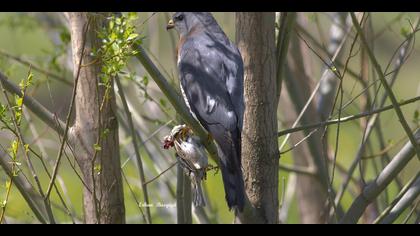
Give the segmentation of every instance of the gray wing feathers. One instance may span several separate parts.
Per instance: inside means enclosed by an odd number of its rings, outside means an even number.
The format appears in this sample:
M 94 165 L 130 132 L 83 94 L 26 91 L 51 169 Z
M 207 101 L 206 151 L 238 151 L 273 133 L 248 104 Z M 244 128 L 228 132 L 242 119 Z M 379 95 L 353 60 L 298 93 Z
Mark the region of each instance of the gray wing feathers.
M 191 37 L 183 45 L 179 64 L 181 84 L 184 88 L 188 88 L 185 92 L 194 113 L 198 113 L 199 116 L 208 123 L 219 123 L 229 130 L 233 130 L 236 128 L 242 129 L 242 117 L 244 108 L 243 101 L 243 82 L 242 59 L 236 47 L 232 43 L 227 47 L 217 41 L 213 41 L 214 37 L 213 38 L 207 35 L 207 37 Z

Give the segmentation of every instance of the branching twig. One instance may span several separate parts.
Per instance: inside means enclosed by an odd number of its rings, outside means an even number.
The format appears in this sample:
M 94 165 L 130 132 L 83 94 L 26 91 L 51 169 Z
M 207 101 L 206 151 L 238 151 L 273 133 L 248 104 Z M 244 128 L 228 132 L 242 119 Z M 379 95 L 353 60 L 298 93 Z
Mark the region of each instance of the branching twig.
M 342 123 L 354 120 L 380 113 L 393 109 L 394 105 L 390 105 L 378 109 L 367 112 L 360 113 L 360 114 L 343 117 L 340 119 L 334 119 L 314 124 L 306 125 L 298 127 L 288 129 L 284 130 L 278 132 L 278 137 L 304 130 L 319 128 L 339 123 Z M 420 100 L 420 96 L 413 98 L 403 102 L 397 104 L 401 107 L 402 106 L 403 106 L 416 102 Z
M 379 113 L 373 115 L 371 119 L 369 120 L 363 135 L 362 143 L 360 145 L 357 152 L 356 157 L 350 167 L 348 173 L 348 177 L 344 180 L 342 185 L 336 197 L 336 203 L 340 201 L 349 182 L 349 177 L 351 177 L 361 158 L 366 141 L 369 137 L 373 128 L 376 124 Z M 392 86 L 396 79 L 400 68 L 403 64 L 403 62 L 409 47 L 414 37 L 416 31 L 415 29 L 408 39 L 406 39 L 406 45 L 400 49 L 400 55 L 399 60 L 396 61 L 394 69 L 395 72 L 392 77 L 390 81 L 390 86 Z M 386 92 L 382 97 L 378 106 L 381 110 L 384 105 L 388 95 Z M 416 28 L 419 26 L 419 21 L 417 21 Z M 392 108 L 394 106 L 388 106 Z
M 388 95 L 394 107 L 394 109 L 398 117 L 400 122 L 415 150 L 417 156 L 420 161 L 420 146 L 416 144 L 416 140 L 403 114 L 395 96 L 391 88 L 388 84 L 380 66 L 375 57 L 373 53 L 370 49 L 367 42 L 362 30 L 356 17 L 354 13 L 350 13 L 355 27 L 359 34 L 362 42 L 375 69 L 380 79 L 382 84 Z
M 70 119 L 73 111 L 73 107 L 75 103 L 77 87 L 80 75 L 81 68 L 83 56 L 85 49 L 86 40 L 86 36 L 90 23 L 90 17 L 89 20 L 86 25 L 84 31 L 84 36 L 82 44 L 81 53 L 81 55 L 78 66 L 75 80 L 72 95 L 71 101 L 68 113 L 67 115 L 65 127 L 62 141 L 61 142 L 55 165 L 53 171 L 52 177 L 48 186 L 47 193 L 46 191 L 46 196 L 48 199 L 53 185 L 55 182 L 56 174 L 57 176 L 59 166 L 63 152 L 65 144 L 67 143 L 68 133 L 70 126 Z
M 47 223 L 47 218 L 45 208 L 41 207 L 41 202 L 42 198 L 33 188 L 29 181 L 20 175 L 13 176 L 12 164 L 8 162 L 8 158 L 5 157 L 7 154 L 0 150 L 0 164 L 9 177 L 11 177 L 14 179 L 13 182 L 21 194 L 25 201 L 31 209 L 37 219 L 42 223 Z
M 0 55 L 13 60 L 22 64 L 23 65 L 30 67 L 35 71 L 39 72 L 45 75 L 50 78 L 52 78 L 60 82 L 67 86 L 72 86 L 73 84 L 74 83 L 70 81 L 65 78 L 42 69 L 42 68 L 39 67 L 28 61 L 17 56 L 12 55 L 2 50 L 0 50 Z
M 18 121 L 17 117 L 12 108 L 12 104 L 9 99 L 5 88 L 2 80 L 0 83 L 3 94 L 8 105 L 9 110 L 11 114 L 12 122 L 15 128 L 15 134 L 18 139 L 18 146 L 20 146 L 30 171 L 38 189 L 38 191 L 42 198 L 44 198 L 44 203 L 48 218 L 51 224 L 55 224 L 55 219 L 52 212 L 51 205 L 49 199 L 45 198 L 40 181 L 38 175 L 35 170 L 34 166 L 31 159 L 29 158 L 28 149 L 25 141 L 22 134 L 20 126 L 20 121 Z M 26 86 L 23 91 L 20 91 L 24 101 L 24 96 L 26 88 Z M 28 77 L 31 72 L 29 68 Z M 22 106 L 23 102 L 22 104 L 19 106 Z M 22 109 L 22 107 L 19 108 Z
M 41 119 L 45 123 L 51 128 L 53 129 L 61 135 L 63 135 L 64 131 L 65 123 L 59 120 L 57 116 L 51 112 L 36 100 L 28 95 L 24 95 L 23 104 L 27 107 Z M 6 90 L 11 93 L 20 96 L 22 96 L 20 89 L 15 85 L 0 71 L 0 80 Z

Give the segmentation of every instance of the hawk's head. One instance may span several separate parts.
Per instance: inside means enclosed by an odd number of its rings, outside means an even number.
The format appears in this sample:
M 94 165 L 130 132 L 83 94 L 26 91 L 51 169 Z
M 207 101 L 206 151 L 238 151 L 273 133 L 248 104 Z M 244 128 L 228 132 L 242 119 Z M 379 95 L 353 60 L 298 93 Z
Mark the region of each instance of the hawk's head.
M 168 22 L 167 26 L 167 30 L 174 28 L 177 30 L 181 37 L 187 35 L 190 31 L 196 27 L 200 27 L 205 28 L 211 24 L 215 23 L 215 21 L 212 15 L 208 12 L 176 12 L 172 17 L 172 19 Z

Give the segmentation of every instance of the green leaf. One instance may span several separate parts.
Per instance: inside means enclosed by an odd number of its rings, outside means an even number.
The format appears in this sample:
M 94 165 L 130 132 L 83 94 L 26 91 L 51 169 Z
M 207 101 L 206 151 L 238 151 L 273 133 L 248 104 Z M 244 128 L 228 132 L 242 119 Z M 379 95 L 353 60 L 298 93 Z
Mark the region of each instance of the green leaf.
M 22 97 L 18 97 L 16 100 L 16 104 L 19 108 L 20 107 L 23 105 L 23 98 Z
M 33 74 L 31 71 L 31 74 L 30 72 L 26 81 L 26 86 L 28 86 L 32 85 L 33 78 Z
M 401 35 L 407 38 L 409 36 L 410 32 L 409 28 L 407 27 L 402 27 L 400 30 Z
M 70 35 L 68 31 L 63 29 L 60 33 L 60 38 L 61 40 L 64 44 L 68 44 L 69 43 L 71 39 Z
M 29 152 L 29 144 L 25 144 L 24 146 L 26 154 L 27 153 Z
M 12 158 L 15 159 L 18 151 L 19 142 L 17 140 L 13 140 L 11 144 L 10 150 Z
M 165 109 L 166 107 L 166 103 L 167 105 L 166 100 L 162 99 L 161 99 L 160 98 L 159 102 Z
M 129 41 L 136 39 L 139 35 L 140 34 L 134 33 L 133 33 L 129 35 L 127 39 Z
M 101 151 L 101 146 L 98 144 L 94 144 L 93 147 L 95 151 Z
M 101 136 L 102 138 L 106 138 L 108 135 L 110 131 L 107 127 L 102 133 Z
M 139 17 L 138 16 L 136 12 L 128 12 L 127 16 L 128 18 L 128 20 L 133 21 L 131 20 L 135 20 Z
M 10 188 L 12 183 L 11 180 L 7 180 L 5 184 L 6 189 L 9 189 Z
M 98 164 L 94 166 L 94 171 L 99 175 L 101 171 L 101 166 L 102 165 Z
M 146 76 L 144 76 L 142 82 L 143 83 L 146 88 L 149 82 L 149 78 Z
M 6 113 L 7 107 L 5 105 L 1 104 L 0 105 L 0 119 L 3 120 L 4 120 Z
M 112 30 L 114 28 L 115 22 L 111 20 L 109 23 L 109 30 Z
M 121 25 L 121 21 L 122 23 L 121 18 L 117 18 L 116 17 L 115 22 L 117 25 Z

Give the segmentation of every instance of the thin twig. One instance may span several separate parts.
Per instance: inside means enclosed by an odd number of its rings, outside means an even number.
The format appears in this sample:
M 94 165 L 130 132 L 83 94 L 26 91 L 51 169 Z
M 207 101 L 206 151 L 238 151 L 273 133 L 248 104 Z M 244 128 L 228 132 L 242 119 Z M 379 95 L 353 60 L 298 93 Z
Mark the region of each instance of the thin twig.
M 314 176 L 318 175 L 317 174 L 314 168 L 310 167 L 306 167 L 300 166 L 283 164 L 279 164 L 279 169 L 289 172 L 293 172 L 298 174 L 302 174 L 314 177 Z
M 300 121 L 306 111 L 314 98 L 317 92 L 320 87 L 320 81 L 327 75 L 329 70 L 325 70 L 317 84 L 313 90 L 312 94 L 310 96 L 306 102 L 306 103 L 300 112 L 298 116 L 292 126 L 292 128 L 296 127 L 297 125 Z M 344 44 L 345 40 L 347 36 L 343 38 L 343 39 L 336 51 L 331 60 L 331 65 L 335 60 L 342 48 Z M 290 135 L 287 135 L 280 146 L 279 151 L 280 149 L 280 153 L 284 147 L 289 139 Z M 336 71 L 328 64 L 326 64 L 331 71 Z M 300 37 L 305 43 L 309 48 L 311 48 L 309 44 L 307 44 L 305 40 Z
M 358 164 L 361 159 L 365 143 L 372 131 L 375 124 L 376 124 L 379 113 L 374 115 L 369 121 L 367 125 L 363 134 L 362 142 L 359 147 L 357 152 L 356 157 L 350 167 L 348 173 L 348 177 L 344 180 L 336 197 L 336 202 L 340 201 L 349 182 L 349 177 L 352 176 L 354 171 Z M 393 85 L 397 77 L 400 68 L 403 64 L 404 58 L 406 58 L 406 54 L 410 45 L 411 41 L 414 40 L 414 36 L 417 31 L 415 29 L 412 33 L 409 38 L 408 38 L 402 43 L 406 42 L 406 45 L 400 49 L 400 57 L 396 62 L 394 68 L 395 74 L 394 72 L 393 76 L 390 81 L 390 86 Z M 385 93 L 382 97 L 378 106 L 380 110 L 385 103 L 386 100 L 389 93 Z M 419 25 L 420 21 L 417 19 L 416 29 Z M 392 108 L 394 106 L 387 106 Z
M 420 161 L 420 146 L 416 144 L 416 140 L 404 116 L 395 96 L 391 88 L 388 84 L 382 71 L 382 70 L 373 53 L 370 49 L 366 40 L 366 39 L 354 13 L 350 13 L 354 24 L 356 29 L 360 35 L 361 40 L 376 71 L 379 76 L 380 80 L 390 99 L 394 107 L 394 109 L 398 117 L 400 122 L 415 150 L 417 156 Z
M 13 60 L 22 64 L 29 67 L 30 65 L 33 70 L 41 73 L 47 76 L 47 77 L 55 79 L 60 82 L 67 86 L 72 86 L 73 84 L 74 83 L 70 81 L 65 78 L 47 71 L 42 69 L 39 67 L 33 64 L 33 63 L 21 58 L 22 57 L 15 56 L 8 53 L 0 49 L 0 55 Z
M 14 183 L 17 188 L 34 214 L 37 219 L 43 224 L 47 223 L 45 210 L 44 209 L 39 201 L 41 198 L 39 194 L 35 191 L 31 184 L 26 178 L 21 175 L 13 176 L 13 172 L 12 165 L 5 157 L 7 153 L 0 150 L 0 164 L 9 177 L 14 177 Z
M 37 186 L 39 193 L 44 199 L 44 203 L 48 218 L 49 218 L 50 223 L 55 224 L 55 220 L 52 212 L 51 205 L 49 201 L 49 199 L 45 199 L 45 198 L 39 178 L 36 172 L 32 162 L 25 147 L 26 143 L 23 137 L 22 133 L 20 129 L 20 123 L 17 119 L 15 114 L 12 109 L 12 104 L 10 101 L 5 88 L 5 87 L 2 80 L 0 84 L 6 101 L 8 105 L 9 110 L 11 114 L 13 124 L 14 124 L 17 137 L 20 143 L 19 147 L 20 146 L 33 178 Z M 24 101 L 26 88 L 25 86 L 24 91 L 21 91 L 21 96 Z M 31 72 L 31 68 L 29 68 L 28 75 L 28 77 Z M 23 102 L 22 105 L 20 106 L 23 106 Z
M 164 170 L 156 176 L 149 180 L 144 183 L 146 185 L 150 184 L 151 183 L 160 177 L 175 166 L 177 163 L 178 162 L 173 162 L 169 167 Z
M 140 177 L 140 181 L 142 186 L 144 200 L 147 205 L 149 204 L 149 199 L 148 195 L 147 186 L 145 183 L 145 176 L 144 172 L 142 159 L 139 150 L 136 132 L 134 126 L 133 120 L 131 114 L 131 113 L 128 107 L 120 80 L 121 79 L 117 76 L 115 80 L 117 85 L 118 90 L 123 106 L 128 122 L 129 128 L 131 132 L 132 142 L 135 153 L 139 173 Z M 150 208 L 148 206 L 146 209 L 147 223 L 151 224 L 152 223 L 151 218 Z
M 133 189 L 132 189 L 130 184 L 124 172 L 122 171 L 121 171 L 123 178 L 125 181 L 128 187 L 131 194 L 137 205 L 141 215 L 142 215 L 144 222 L 148 222 L 148 221 L 141 207 L 140 208 L 140 203 L 137 199 Z
M 64 129 L 65 125 L 55 114 L 51 112 L 36 100 L 30 96 L 25 95 L 23 100 L 23 104 L 27 107 L 41 119 L 45 123 L 51 128 L 53 129 L 61 135 L 64 134 Z M 19 88 L 14 84 L 0 71 L 0 80 L 4 88 L 10 93 L 15 94 L 21 97 L 23 95 Z
M 83 56 L 85 50 L 86 40 L 87 31 L 89 27 L 90 23 L 90 17 L 89 20 L 86 25 L 84 31 L 84 36 L 82 44 L 81 54 L 79 62 L 75 80 L 72 95 L 71 101 L 66 120 L 66 122 L 64 130 L 63 138 L 61 142 L 59 152 L 58 151 L 56 162 L 53 171 L 52 177 L 50 180 L 46 194 L 46 197 L 49 198 L 53 184 L 55 183 L 55 179 L 58 172 L 58 170 L 61 159 L 65 144 L 67 143 L 68 133 L 70 126 L 70 121 L 71 115 L 73 111 L 73 107 L 75 102 L 77 87 L 80 75 L 81 68 Z
M 340 119 L 334 119 L 314 124 L 306 125 L 298 127 L 288 129 L 284 130 L 278 132 L 278 137 L 283 136 L 288 134 L 310 129 L 319 128 L 339 123 L 342 123 L 354 120 L 380 113 L 393 109 L 394 105 L 390 105 L 375 110 L 345 117 L 343 117 Z M 415 102 L 420 100 L 420 96 L 419 96 L 417 97 L 416 97 L 400 103 L 397 104 L 400 106 L 404 106 Z

